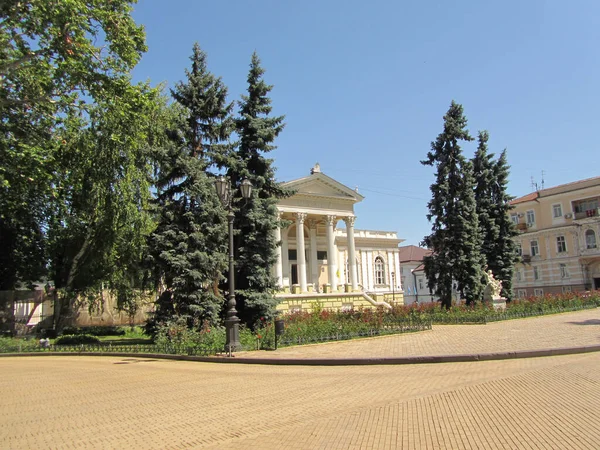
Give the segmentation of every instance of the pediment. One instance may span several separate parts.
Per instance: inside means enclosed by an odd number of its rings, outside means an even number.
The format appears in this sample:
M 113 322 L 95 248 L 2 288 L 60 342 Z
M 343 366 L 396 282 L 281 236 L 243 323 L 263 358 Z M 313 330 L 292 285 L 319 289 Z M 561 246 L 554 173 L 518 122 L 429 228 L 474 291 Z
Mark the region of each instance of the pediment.
M 342 184 L 322 173 L 314 173 L 307 177 L 285 183 L 284 186 L 295 191 L 295 195 L 320 197 L 335 198 L 335 199 L 351 201 L 354 203 L 362 201 L 364 197 L 354 190 Z

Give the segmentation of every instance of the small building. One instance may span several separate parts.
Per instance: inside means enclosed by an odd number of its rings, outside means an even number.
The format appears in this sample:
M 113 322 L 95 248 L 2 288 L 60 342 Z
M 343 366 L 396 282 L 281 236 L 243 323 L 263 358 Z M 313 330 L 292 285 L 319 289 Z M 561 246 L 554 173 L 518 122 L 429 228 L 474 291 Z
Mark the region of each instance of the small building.
M 536 191 L 510 202 L 514 207 L 510 215 L 520 234 L 515 238 L 521 260 L 516 266 L 513 282 L 514 296 L 521 298 L 532 295 L 539 296 L 545 294 L 600 289 L 600 251 L 598 239 L 600 231 L 600 176 Z
M 425 275 L 423 263 L 424 257 L 430 255 L 432 251 L 424 248 L 412 245 L 399 247 L 401 271 L 401 281 L 404 288 L 404 304 L 423 303 L 436 301 L 434 297 L 427 286 L 427 280 Z
M 353 206 L 364 199 L 362 195 L 321 172 L 320 166 L 316 163 L 308 176 L 287 182 L 283 186 L 296 192 L 291 196 L 280 200 L 278 206 L 280 220 L 283 225 L 277 232 L 281 245 L 278 249 L 278 262 L 274 271 L 280 287 L 278 310 L 283 311 L 310 310 L 316 305 L 326 308 L 344 309 L 379 306 L 390 307 L 394 303 L 403 304 L 403 292 L 400 277 L 399 245 L 403 240 L 398 238 L 396 232 L 388 231 L 359 230 L 354 228 L 356 217 Z M 342 222 L 346 227 L 338 227 Z

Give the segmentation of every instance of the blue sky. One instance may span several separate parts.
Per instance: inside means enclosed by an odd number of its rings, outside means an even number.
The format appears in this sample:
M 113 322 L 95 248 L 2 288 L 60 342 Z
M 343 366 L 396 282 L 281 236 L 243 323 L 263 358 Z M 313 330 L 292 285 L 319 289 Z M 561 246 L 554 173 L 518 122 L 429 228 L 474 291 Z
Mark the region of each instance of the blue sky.
M 275 86 L 271 94 L 275 114 L 286 114 L 286 127 L 276 142 L 279 148 L 270 154 L 275 160 L 278 179 L 285 181 L 307 175 L 316 161 L 325 173 L 353 188 L 357 186 L 366 199 L 356 206 L 357 228 L 397 231 L 406 244 L 417 244 L 431 229 L 425 216 L 435 169 L 419 164 L 442 129 L 442 118 L 453 99 L 463 104 L 472 136 L 484 128 L 490 132 L 490 150 L 497 154 L 506 148 L 511 170 L 509 193 L 518 197 L 532 191 L 531 177 L 540 185 L 543 171 L 546 187 L 600 175 L 600 153 L 596 131 L 599 125 L 600 87 L 600 2 L 593 0 L 571 2 L 530 0 L 494 2 L 468 1 L 423 1 L 419 2 L 335 0 L 288 2 L 279 0 L 163 1 L 142 0 L 135 8 L 134 18 L 145 26 L 149 50 L 135 70 L 133 78 L 171 85 L 183 79 L 194 41 L 207 52 L 210 71 L 223 78 L 233 101 L 244 92 L 251 53 L 257 51 L 266 70 L 265 80 Z M 476 143 L 463 146 L 466 157 L 472 157 Z

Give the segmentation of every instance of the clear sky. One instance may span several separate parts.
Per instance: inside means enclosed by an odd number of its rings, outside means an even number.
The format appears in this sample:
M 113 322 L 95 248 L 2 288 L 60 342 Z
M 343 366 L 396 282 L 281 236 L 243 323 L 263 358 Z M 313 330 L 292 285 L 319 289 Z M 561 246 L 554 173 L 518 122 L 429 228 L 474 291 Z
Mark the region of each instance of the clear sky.
M 517 197 L 532 192 L 531 179 L 541 185 L 543 170 L 545 187 L 600 175 L 599 127 L 600 87 L 600 2 L 596 0 L 560 1 L 531 0 L 492 2 L 474 1 L 312 0 L 297 1 L 267 0 L 164 1 L 143 0 L 135 7 L 134 18 L 146 28 L 149 50 L 135 70 L 134 79 L 172 85 L 184 77 L 194 41 L 207 53 L 210 71 L 223 78 L 233 101 L 244 92 L 251 53 L 257 51 L 266 70 L 265 80 L 275 86 L 271 94 L 275 114 L 286 114 L 286 127 L 276 142 L 279 148 L 272 152 L 279 180 L 285 181 L 308 175 L 311 167 L 319 161 L 323 172 L 352 188 L 357 186 L 366 199 L 356 206 L 357 229 L 394 230 L 409 244 L 418 244 L 431 228 L 425 216 L 435 169 L 419 164 L 442 129 L 442 118 L 453 99 L 463 104 L 472 136 L 484 128 L 490 132 L 490 151 L 497 154 L 506 148 L 511 170 L 509 193 Z M 462 147 L 466 157 L 473 157 L 476 142 Z

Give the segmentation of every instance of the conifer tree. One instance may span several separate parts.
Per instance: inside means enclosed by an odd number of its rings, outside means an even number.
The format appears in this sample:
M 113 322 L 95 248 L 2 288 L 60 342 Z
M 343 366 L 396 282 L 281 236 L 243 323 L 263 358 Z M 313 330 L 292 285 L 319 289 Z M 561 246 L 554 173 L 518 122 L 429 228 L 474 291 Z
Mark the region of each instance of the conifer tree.
M 496 224 L 494 214 L 495 205 L 493 204 L 492 192 L 495 183 L 493 154 L 488 153 L 488 146 L 489 134 L 486 130 L 478 132 L 478 148 L 472 161 L 474 173 L 474 177 L 475 185 L 474 189 L 480 235 L 482 242 L 481 249 L 489 268 L 490 258 L 492 255 L 494 246 L 499 236 L 499 230 Z
M 428 281 L 428 286 L 440 299 L 442 307 L 449 308 L 452 302 L 452 285 L 456 281 L 458 290 L 468 303 L 480 300 L 483 292 L 483 259 L 481 253 L 481 239 L 479 234 L 477 213 L 474 193 L 473 169 L 471 163 L 464 158 L 459 142 L 473 140 L 466 129 L 467 123 L 462 106 L 453 101 L 444 119 L 444 130 L 431 145 L 431 150 L 422 164 L 436 167 L 436 181 L 431 186 L 432 198 L 428 203 L 429 212 L 428 218 L 432 223 L 432 233 L 425 237 L 423 243 L 434 252 L 424 260 L 425 270 Z
M 208 171 L 217 156 L 224 153 L 228 147 L 227 140 L 234 126 L 230 116 L 232 104 L 227 102 L 227 89 L 219 78 L 215 77 L 207 68 L 206 55 L 196 43 L 191 58 L 191 69 L 186 71 L 187 81 L 178 83 L 171 92 L 175 102 L 175 125 L 169 133 L 170 143 L 158 154 L 159 164 L 157 183 L 157 204 L 160 214 L 158 225 L 149 242 L 152 264 L 158 285 L 164 290 L 157 301 L 155 315 L 149 323 L 150 330 L 158 322 L 176 317 L 185 318 L 190 327 L 198 326 L 204 321 L 217 323 L 224 301 L 218 290 L 218 283 L 227 264 L 227 230 L 225 212 L 221 205 L 214 186 L 214 178 Z
M 494 207 L 492 210 L 492 215 L 498 235 L 488 257 L 488 265 L 494 274 L 495 278 L 502 282 L 502 296 L 508 299 L 512 299 L 512 279 L 514 271 L 514 266 L 518 259 L 516 243 L 514 239 L 518 233 L 515 226 L 510 218 L 510 211 L 513 207 L 510 204 L 512 197 L 506 193 L 510 166 L 509 167 L 507 160 L 505 149 L 493 166 L 494 182 L 492 185 L 492 200 Z
M 273 143 L 284 127 L 284 116 L 269 116 L 272 110 L 271 101 L 268 95 L 273 86 L 267 84 L 263 78 L 264 70 L 261 66 L 259 56 L 255 52 L 251 59 L 250 68 L 247 79 L 248 85 L 247 92 L 238 103 L 239 107 L 239 116 L 236 120 L 236 129 L 239 139 L 236 148 L 228 154 L 226 161 L 227 174 L 232 183 L 235 203 L 240 206 L 235 221 L 235 229 L 240 231 L 236 238 L 236 290 L 237 310 L 242 321 L 252 325 L 259 317 L 272 315 L 277 303 L 275 296 L 276 280 L 272 272 L 277 260 L 276 249 L 280 243 L 276 241 L 274 231 L 279 224 L 276 207 L 278 200 L 286 195 L 286 191 L 282 189 L 275 179 L 275 170 L 272 159 L 268 159 L 265 154 L 275 149 Z M 253 193 L 250 200 L 240 200 L 239 184 L 243 179 L 247 179 L 253 184 Z

